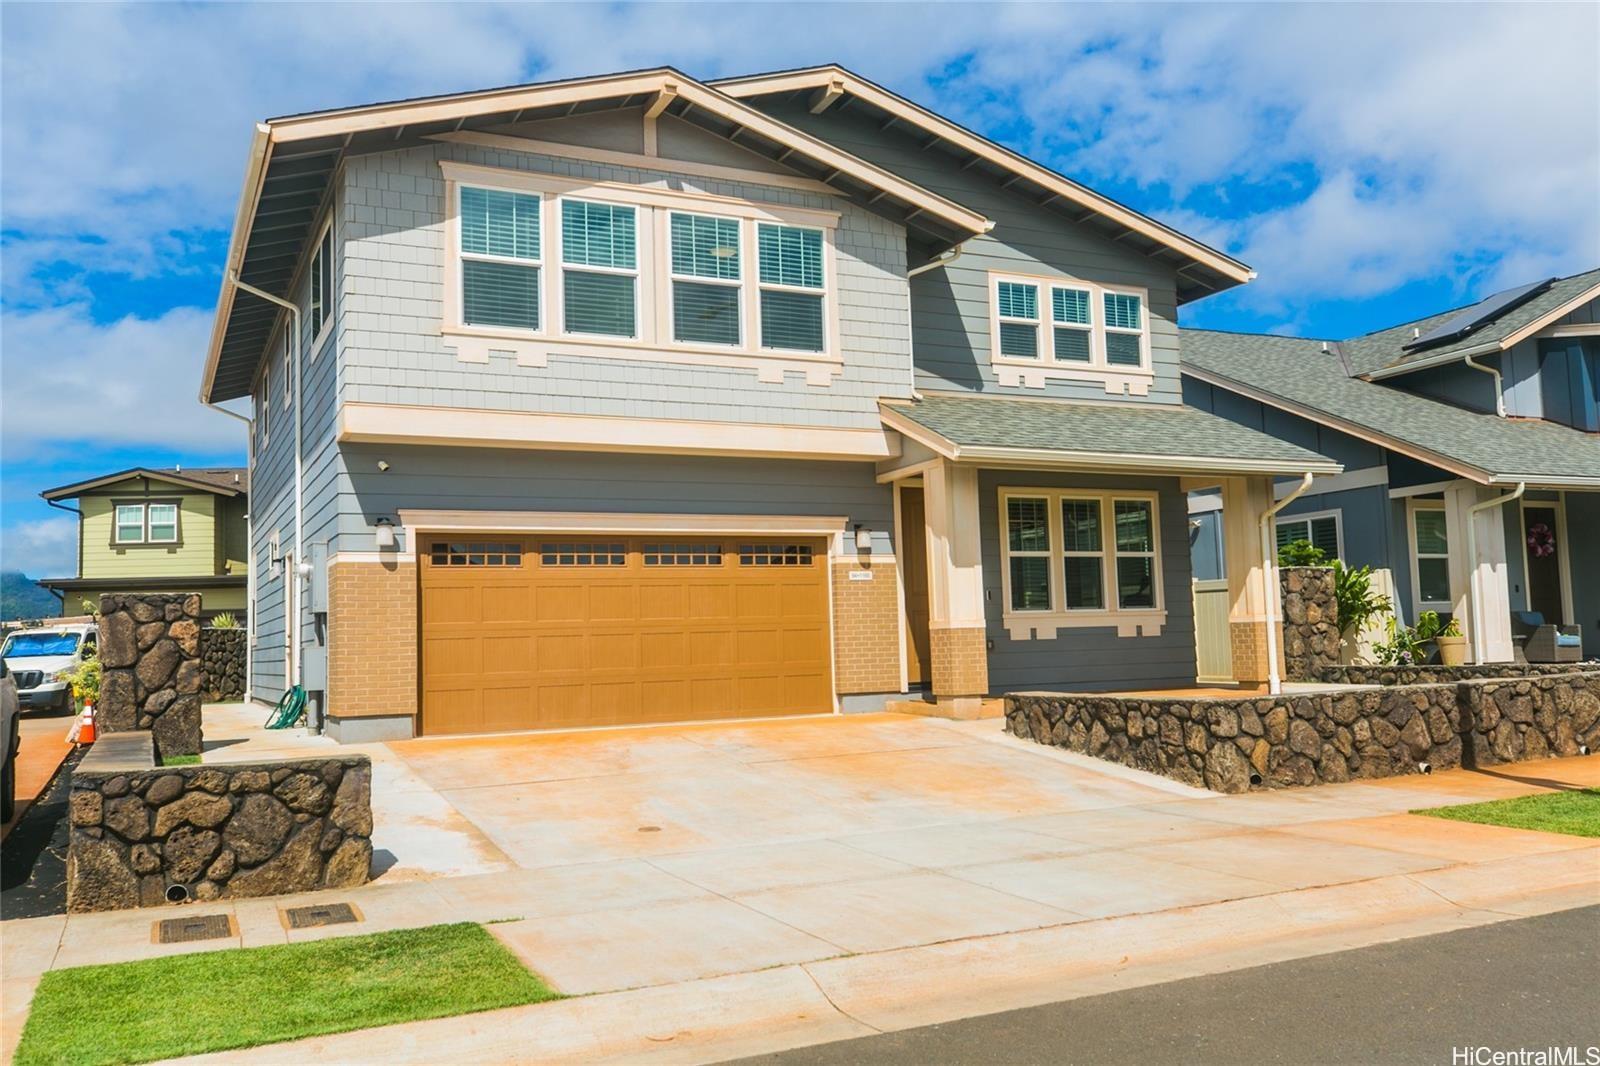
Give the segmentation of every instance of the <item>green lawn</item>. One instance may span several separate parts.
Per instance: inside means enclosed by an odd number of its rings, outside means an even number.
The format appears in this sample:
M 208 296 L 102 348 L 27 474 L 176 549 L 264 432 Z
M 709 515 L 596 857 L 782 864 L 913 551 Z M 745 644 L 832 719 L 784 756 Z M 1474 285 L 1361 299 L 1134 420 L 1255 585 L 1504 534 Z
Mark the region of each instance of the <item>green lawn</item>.
M 1581 789 L 1487 802 L 1419 810 L 1412 813 L 1450 819 L 1517 828 L 1600 838 L 1600 789 Z
M 18 1066 L 142 1062 L 543 1001 L 559 996 L 480 925 L 464 923 L 250 949 L 204 952 L 120 964 L 80 967 L 47 972 L 38 986 L 15 1060 Z
M 202 762 L 202 756 L 199 754 L 192 754 L 188 755 L 175 755 L 164 757 L 161 762 L 161 766 L 177 766 L 198 764 Z

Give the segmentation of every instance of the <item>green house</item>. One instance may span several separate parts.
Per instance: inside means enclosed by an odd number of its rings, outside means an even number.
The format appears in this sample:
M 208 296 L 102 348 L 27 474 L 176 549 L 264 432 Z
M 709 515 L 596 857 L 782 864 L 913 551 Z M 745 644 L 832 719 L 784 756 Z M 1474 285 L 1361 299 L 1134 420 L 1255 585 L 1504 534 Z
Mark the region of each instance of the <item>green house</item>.
M 97 600 L 102 593 L 197 592 L 203 596 L 203 609 L 208 616 L 221 611 L 243 613 L 247 606 L 248 556 L 248 474 L 244 468 L 157 469 L 139 467 L 47 490 L 40 494 L 50 505 L 78 514 L 77 575 L 44 579 L 39 583 L 63 598 L 63 614 L 76 614 L 82 600 Z

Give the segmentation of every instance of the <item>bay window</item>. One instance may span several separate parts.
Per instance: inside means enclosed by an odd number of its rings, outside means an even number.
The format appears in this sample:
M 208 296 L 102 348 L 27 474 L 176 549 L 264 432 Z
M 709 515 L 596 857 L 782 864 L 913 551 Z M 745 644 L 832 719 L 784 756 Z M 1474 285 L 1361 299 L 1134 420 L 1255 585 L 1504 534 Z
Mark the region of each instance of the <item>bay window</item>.
M 1006 624 L 1016 633 L 1043 630 L 1048 636 L 1058 627 L 1116 626 L 1121 634 L 1158 631 L 1165 614 L 1161 583 L 1158 505 L 1155 493 L 1018 488 L 1001 490 L 1002 577 Z

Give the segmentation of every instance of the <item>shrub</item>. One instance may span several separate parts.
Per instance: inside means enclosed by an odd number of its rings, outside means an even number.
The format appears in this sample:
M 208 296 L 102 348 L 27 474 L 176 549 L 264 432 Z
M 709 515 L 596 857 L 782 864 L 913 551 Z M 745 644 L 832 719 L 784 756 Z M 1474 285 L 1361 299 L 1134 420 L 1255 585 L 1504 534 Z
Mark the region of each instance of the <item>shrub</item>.
M 211 619 L 210 626 L 215 629 L 233 629 L 238 628 L 237 620 L 233 614 L 229 612 L 220 612 Z
M 1347 568 L 1340 560 L 1333 560 L 1338 623 L 1342 634 L 1359 633 L 1371 619 L 1392 611 L 1392 604 L 1388 597 L 1372 589 L 1372 567 Z
M 101 690 L 101 663 L 97 657 L 90 656 L 83 659 L 68 677 L 79 709 L 86 703 L 98 704 Z
M 1326 553 L 1306 540 L 1301 539 L 1286 543 L 1279 548 L 1278 562 L 1281 567 L 1312 567 L 1326 565 Z

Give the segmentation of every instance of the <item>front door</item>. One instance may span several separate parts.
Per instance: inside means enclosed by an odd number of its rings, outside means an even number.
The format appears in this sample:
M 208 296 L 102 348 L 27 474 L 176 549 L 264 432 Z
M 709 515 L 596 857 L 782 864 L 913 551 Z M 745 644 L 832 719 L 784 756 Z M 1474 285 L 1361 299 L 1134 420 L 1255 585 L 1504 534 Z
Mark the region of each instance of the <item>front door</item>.
M 1529 609 L 1542 614 L 1546 623 L 1560 625 L 1566 623 L 1563 608 L 1563 576 L 1561 566 L 1562 546 L 1558 543 L 1559 529 L 1557 510 L 1552 506 L 1524 506 L 1522 510 L 1525 557 L 1527 561 L 1527 590 Z
M 900 554 L 904 589 L 907 661 L 907 680 L 910 685 L 926 684 L 931 678 L 927 547 L 924 497 L 922 488 L 901 488 L 901 537 Z

